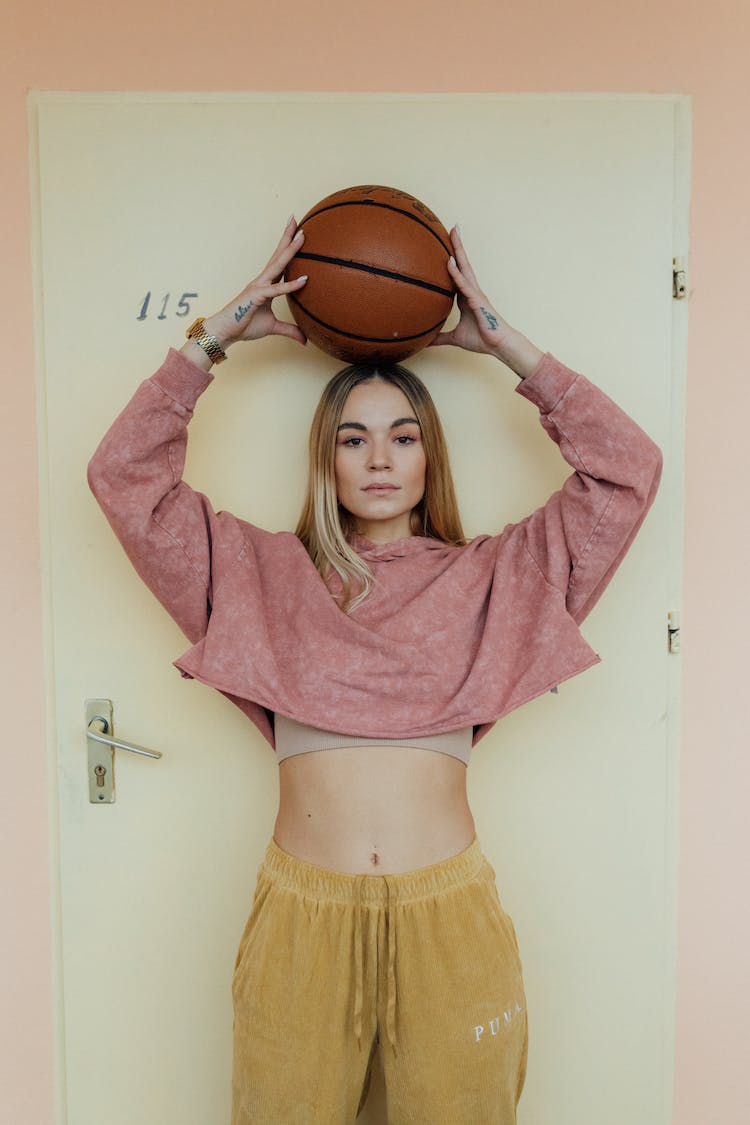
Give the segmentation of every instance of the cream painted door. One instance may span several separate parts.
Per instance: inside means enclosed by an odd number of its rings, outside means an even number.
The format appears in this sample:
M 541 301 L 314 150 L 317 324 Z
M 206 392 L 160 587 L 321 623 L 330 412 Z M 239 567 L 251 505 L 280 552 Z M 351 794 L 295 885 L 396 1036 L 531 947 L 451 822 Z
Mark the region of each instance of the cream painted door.
M 654 509 L 608 592 L 583 628 L 604 663 L 505 719 L 478 748 L 470 770 L 470 792 L 480 837 L 518 931 L 525 971 L 531 1046 L 521 1125 L 626 1125 L 670 1122 L 676 860 L 677 657 L 666 655 L 667 611 L 678 607 L 680 577 L 681 439 L 686 307 L 671 297 L 672 257 L 687 254 L 689 102 L 667 96 L 37 95 L 29 100 L 35 183 L 40 432 L 44 511 L 43 572 L 46 577 L 50 752 L 55 853 L 60 1100 L 58 1125 L 227 1125 L 231 1063 L 231 973 L 259 862 L 274 821 L 277 786 L 274 756 L 250 724 L 221 695 L 182 679 L 170 663 L 188 644 L 134 574 L 85 486 L 85 464 L 108 423 L 191 321 L 230 297 L 264 263 L 287 217 L 341 186 L 369 182 L 397 185 L 422 198 L 450 225 L 457 219 L 481 280 L 507 319 L 541 346 L 595 380 L 639 420 L 666 450 L 666 477 Z M 277 338 L 234 351 L 195 412 L 186 477 L 215 503 L 271 529 L 293 528 L 301 499 L 307 429 L 318 392 L 336 366 L 326 357 Z M 540 504 L 568 472 L 509 373 L 487 359 L 442 348 L 412 360 L 433 390 L 445 419 L 466 526 L 471 533 L 494 531 Z M 89 804 L 84 727 L 84 699 L 112 698 L 118 734 L 163 752 L 158 762 L 117 751 L 115 804 Z M 377 1082 L 363 1121 L 384 1122 L 383 1093 Z

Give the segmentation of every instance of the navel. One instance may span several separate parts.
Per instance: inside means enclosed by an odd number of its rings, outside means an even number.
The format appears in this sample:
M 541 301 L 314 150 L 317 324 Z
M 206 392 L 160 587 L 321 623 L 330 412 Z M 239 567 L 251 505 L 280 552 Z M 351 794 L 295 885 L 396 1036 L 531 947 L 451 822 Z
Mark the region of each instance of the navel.
M 380 858 L 377 852 L 373 851 L 370 856 L 370 860 L 373 866 L 377 866 L 380 862 Z

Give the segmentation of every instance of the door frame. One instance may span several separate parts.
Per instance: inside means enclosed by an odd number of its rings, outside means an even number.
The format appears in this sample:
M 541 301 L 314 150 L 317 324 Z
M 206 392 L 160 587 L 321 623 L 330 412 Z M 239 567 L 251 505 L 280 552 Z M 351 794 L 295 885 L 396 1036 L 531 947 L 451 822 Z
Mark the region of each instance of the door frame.
M 327 93 L 318 91 L 238 93 L 181 92 L 177 93 L 125 92 L 113 94 L 31 90 L 27 102 L 29 140 L 32 228 L 32 261 L 40 519 L 40 571 L 42 578 L 43 636 L 50 847 L 50 914 L 52 931 L 56 1102 L 57 1125 L 66 1125 L 66 1056 L 61 884 L 60 814 L 58 784 L 58 735 L 56 713 L 51 562 L 49 471 L 46 440 L 47 422 L 42 254 L 40 167 L 37 112 L 42 103 L 80 101 L 119 101 L 203 103 L 298 100 L 349 102 L 353 100 L 379 102 L 409 100 L 478 101 L 586 100 L 668 101 L 673 104 L 675 123 L 673 245 L 687 267 L 689 296 L 689 213 L 692 149 L 692 99 L 686 95 L 587 93 L 483 93 L 479 94 L 423 93 Z M 672 402 L 669 456 L 665 459 L 664 476 L 670 490 L 669 525 L 666 534 L 670 558 L 671 607 L 679 611 L 682 601 L 684 525 L 684 439 L 688 336 L 687 329 L 688 297 L 672 305 Z M 673 893 L 666 910 L 673 921 L 671 951 L 677 950 L 677 893 L 679 870 L 679 771 L 681 736 L 681 662 L 676 658 L 668 663 L 667 788 L 669 795 L 669 825 L 664 827 L 668 845 L 667 864 L 675 877 L 666 883 Z M 665 997 L 664 1056 L 669 1071 L 665 1078 L 664 1123 L 672 1121 L 673 1083 L 667 1079 L 674 1073 L 677 959 L 667 953 L 664 966 Z

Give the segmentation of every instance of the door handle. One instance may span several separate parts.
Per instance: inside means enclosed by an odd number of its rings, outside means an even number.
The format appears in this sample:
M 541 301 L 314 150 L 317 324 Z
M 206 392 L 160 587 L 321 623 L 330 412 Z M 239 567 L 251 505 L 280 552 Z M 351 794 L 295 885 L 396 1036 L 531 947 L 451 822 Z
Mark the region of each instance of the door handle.
M 113 706 L 111 700 L 103 699 L 88 699 L 85 703 L 85 718 L 88 755 L 89 801 L 94 804 L 115 803 L 114 748 L 122 749 L 143 756 L 159 759 L 163 753 L 114 737 Z
M 129 743 L 108 735 L 109 723 L 103 716 L 96 715 L 89 721 L 87 729 L 87 737 L 102 744 L 116 748 L 127 750 L 137 754 L 157 759 L 162 757 L 162 753 L 148 749 L 133 743 Z M 99 724 L 101 728 L 99 732 L 93 730 L 94 724 Z

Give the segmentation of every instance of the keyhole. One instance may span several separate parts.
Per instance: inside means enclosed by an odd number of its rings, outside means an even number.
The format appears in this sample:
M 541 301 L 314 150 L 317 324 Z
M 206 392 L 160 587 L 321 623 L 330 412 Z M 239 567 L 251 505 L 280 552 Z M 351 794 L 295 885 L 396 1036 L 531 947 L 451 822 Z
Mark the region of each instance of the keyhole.
M 100 764 L 95 767 L 94 772 L 96 776 L 97 780 L 97 787 L 104 787 L 105 782 L 106 768 Z

